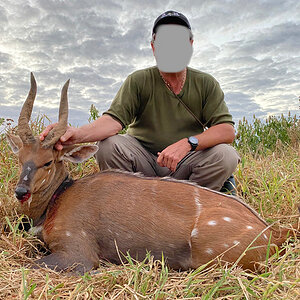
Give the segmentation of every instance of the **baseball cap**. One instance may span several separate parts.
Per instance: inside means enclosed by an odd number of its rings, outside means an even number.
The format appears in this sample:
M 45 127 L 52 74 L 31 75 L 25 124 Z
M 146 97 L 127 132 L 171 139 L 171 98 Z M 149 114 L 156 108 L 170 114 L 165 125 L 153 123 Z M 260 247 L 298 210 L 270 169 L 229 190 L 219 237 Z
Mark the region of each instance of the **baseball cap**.
M 188 20 L 184 15 L 179 12 L 174 11 L 170 10 L 171 11 L 167 11 L 162 14 L 155 20 L 152 32 L 152 34 L 156 33 L 157 27 L 162 24 L 177 24 L 182 25 L 190 29 L 191 31 L 191 27 L 190 24 Z

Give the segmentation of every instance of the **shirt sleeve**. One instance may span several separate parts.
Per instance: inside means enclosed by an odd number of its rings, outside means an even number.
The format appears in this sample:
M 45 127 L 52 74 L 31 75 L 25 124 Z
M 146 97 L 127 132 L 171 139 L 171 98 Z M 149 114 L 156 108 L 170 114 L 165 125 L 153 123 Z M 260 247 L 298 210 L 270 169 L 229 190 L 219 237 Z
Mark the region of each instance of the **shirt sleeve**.
M 134 78 L 132 75 L 129 75 L 119 90 L 112 103 L 109 109 L 102 114 L 107 114 L 116 119 L 122 124 L 123 128 L 128 125 L 132 123 L 136 116 L 138 111 L 140 102 L 139 99 L 139 92 L 138 87 Z
M 204 103 L 203 112 L 203 118 L 207 127 L 210 127 L 218 124 L 225 123 L 229 123 L 235 125 L 232 119 L 232 115 L 229 112 L 228 108 L 224 100 L 224 94 L 218 82 L 214 78 L 214 80 L 210 82 L 207 86 L 206 98 Z

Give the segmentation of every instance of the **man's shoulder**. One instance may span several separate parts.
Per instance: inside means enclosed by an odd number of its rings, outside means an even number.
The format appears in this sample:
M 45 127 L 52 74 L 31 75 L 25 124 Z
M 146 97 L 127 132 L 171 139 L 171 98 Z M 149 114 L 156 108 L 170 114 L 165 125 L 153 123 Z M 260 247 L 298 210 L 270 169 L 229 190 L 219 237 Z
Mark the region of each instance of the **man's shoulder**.
M 188 70 L 190 73 L 192 78 L 196 80 L 200 79 L 208 82 L 212 82 L 213 83 L 218 81 L 210 74 L 193 68 L 189 67 L 188 66 Z
M 156 66 L 152 66 L 152 67 L 145 68 L 143 69 L 137 70 L 131 73 L 129 76 L 135 78 L 144 78 L 146 76 L 151 76 L 151 74 L 153 74 L 157 68 Z

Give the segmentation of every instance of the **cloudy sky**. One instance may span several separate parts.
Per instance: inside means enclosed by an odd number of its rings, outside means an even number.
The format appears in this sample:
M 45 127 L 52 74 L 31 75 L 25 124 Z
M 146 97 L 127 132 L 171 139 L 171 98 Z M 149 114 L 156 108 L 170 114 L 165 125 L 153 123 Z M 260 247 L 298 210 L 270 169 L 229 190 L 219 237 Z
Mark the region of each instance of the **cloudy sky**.
M 21 106 L 27 95 L 30 85 L 29 80 L 31 70 L 35 75 L 38 86 L 38 93 L 33 114 L 47 114 L 52 121 L 56 121 L 61 88 L 67 79 L 71 79 L 69 90 L 70 124 L 77 126 L 88 122 L 90 105 L 94 104 L 101 113 L 107 109 L 123 81 L 132 72 L 155 64 L 150 44 L 153 22 L 159 14 L 170 9 L 179 11 L 186 15 L 190 21 L 194 37 L 194 52 L 190 66 L 213 75 L 220 83 L 225 93 L 226 100 L 235 121 L 255 115 L 264 118 L 269 115 L 287 114 L 289 110 L 299 116 L 300 76 L 300 0 L 235 0 L 168 1 L 154 0 L 150 1 L 132 0 L 125 1 L 119 0 L 68 0 L 0 0 L 0 117 L 17 119 Z

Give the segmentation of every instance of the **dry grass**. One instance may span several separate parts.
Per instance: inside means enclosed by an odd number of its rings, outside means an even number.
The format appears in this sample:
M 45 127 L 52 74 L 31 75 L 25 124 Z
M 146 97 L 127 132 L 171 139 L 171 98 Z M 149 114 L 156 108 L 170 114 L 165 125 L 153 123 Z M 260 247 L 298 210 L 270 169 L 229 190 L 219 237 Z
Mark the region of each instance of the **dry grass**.
M 285 252 L 277 253 L 262 264 L 262 274 L 249 273 L 234 266 L 221 267 L 217 265 L 208 269 L 203 267 L 185 272 L 179 272 L 168 269 L 163 262 L 155 261 L 149 255 L 144 262 L 135 262 L 129 257 L 124 257 L 124 264 L 119 266 L 106 264 L 101 264 L 95 273 L 77 277 L 66 274 L 61 274 L 45 269 L 32 269 L 28 266 L 37 258 L 43 255 L 40 249 L 42 245 L 40 241 L 29 235 L 18 230 L 20 218 L 18 207 L 13 195 L 18 176 L 18 164 L 16 158 L 11 152 L 2 136 L 0 143 L 0 224 L 1 231 L 0 246 L 0 299 L 174 299 L 178 298 L 197 299 L 294 299 L 300 298 L 300 244 L 298 239 L 285 246 Z M 294 143 L 291 147 L 277 147 L 276 151 L 263 156 L 243 155 L 243 159 L 236 173 L 239 195 L 270 222 L 278 221 L 286 226 L 297 221 L 297 203 L 300 203 L 299 178 L 300 171 L 298 145 Z M 72 176 L 76 178 L 98 171 L 94 161 L 89 162 L 78 166 L 69 165 Z

